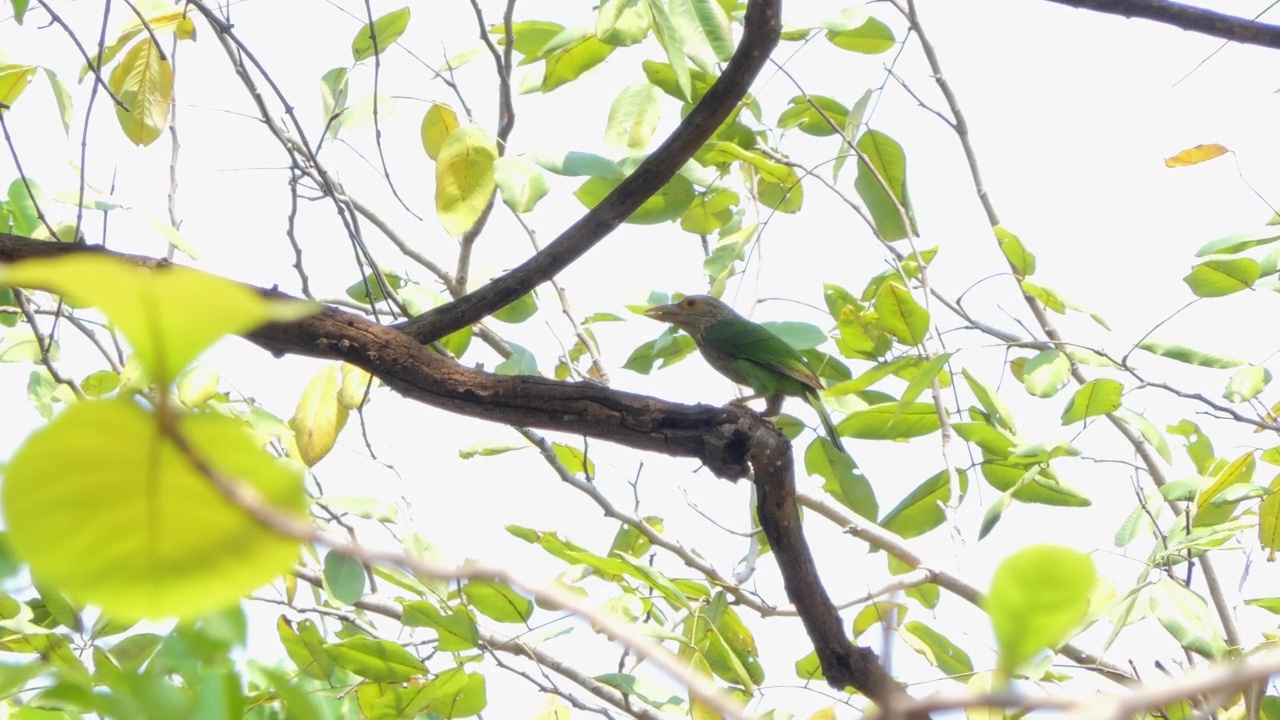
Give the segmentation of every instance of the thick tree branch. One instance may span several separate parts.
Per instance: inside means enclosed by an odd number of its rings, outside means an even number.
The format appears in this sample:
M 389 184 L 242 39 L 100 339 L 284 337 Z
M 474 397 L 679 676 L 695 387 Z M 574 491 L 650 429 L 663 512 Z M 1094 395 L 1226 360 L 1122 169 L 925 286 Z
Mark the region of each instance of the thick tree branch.
M 326 307 L 316 314 L 294 322 L 269 324 L 247 335 L 247 339 L 278 356 L 290 354 L 345 361 L 365 369 L 408 398 L 457 414 L 517 426 L 543 428 L 606 440 L 636 449 L 698 459 L 719 477 L 735 480 L 754 470 L 760 523 L 777 557 L 787 591 L 813 643 L 829 684 L 841 689 L 851 686 L 879 704 L 895 699 L 903 692 L 879 665 L 874 652 L 851 644 L 838 612 L 822 585 L 802 530 L 797 507 L 791 445 L 776 428 L 751 410 L 737 406 L 682 405 L 588 383 L 567 383 L 543 378 L 499 375 L 468 368 L 438 354 L 398 330 L 336 308 Z M 102 253 L 146 266 L 164 266 L 167 262 L 115 253 L 88 246 L 38 241 L 0 233 L 0 262 L 81 253 Z M 286 298 L 281 292 L 258 289 L 264 296 Z
M 1194 6 L 1160 0 L 1048 0 L 1057 4 L 1104 13 L 1155 21 L 1183 29 L 1231 41 L 1276 49 L 1280 49 L 1280 26 L 1267 24 Z
M 736 51 L 719 78 L 669 138 L 607 197 L 538 253 L 506 274 L 471 293 L 410 320 L 402 326 L 403 330 L 421 343 L 428 343 L 474 323 L 523 296 L 570 265 L 616 228 L 679 170 L 710 137 L 742 99 L 778 41 L 781 29 L 781 0 L 751 0 L 746 11 L 743 36 Z
M 797 502 L 791 445 L 777 428 L 761 424 L 752 431 L 750 458 L 753 467 L 760 524 L 777 558 L 787 595 L 794 604 L 817 654 L 826 680 L 833 688 L 842 689 L 851 686 L 882 707 L 904 700 L 905 693 L 881 665 L 875 651 L 852 644 L 837 610 L 823 586 L 803 532 Z

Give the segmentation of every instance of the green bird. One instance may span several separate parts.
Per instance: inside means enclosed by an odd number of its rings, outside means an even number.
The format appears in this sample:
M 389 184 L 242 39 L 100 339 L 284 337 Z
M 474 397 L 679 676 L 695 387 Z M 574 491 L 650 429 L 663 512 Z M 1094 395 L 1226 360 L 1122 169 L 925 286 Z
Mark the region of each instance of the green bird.
M 717 298 L 704 295 L 693 295 L 671 304 L 656 306 L 645 311 L 647 317 L 669 323 L 686 332 L 694 341 L 705 360 L 716 370 L 737 384 L 750 387 L 754 394 L 734 401 L 737 405 L 753 399 L 766 398 L 764 417 L 776 417 L 780 412 L 784 396 L 804 397 L 816 411 L 830 440 L 840 452 L 845 452 L 834 424 L 818 394 L 823 388 L 818 376 L 796 349 L 766 328 L 745 318 Z

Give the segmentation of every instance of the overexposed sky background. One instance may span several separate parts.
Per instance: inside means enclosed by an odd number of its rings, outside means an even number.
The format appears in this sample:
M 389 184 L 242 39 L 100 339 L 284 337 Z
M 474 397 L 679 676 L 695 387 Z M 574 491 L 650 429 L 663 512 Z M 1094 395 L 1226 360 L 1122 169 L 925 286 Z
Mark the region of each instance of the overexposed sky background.
M 1039 257 L 1037 279 L 1107 318 L 1109 333 L 1081 314 L 1053 318 L 1069 339 L 1120 354 L 1193 296 L 1182 282 L 1196 249 L 1211 239 L 1261 226 L 1272 213 L 1240 176 L 1270 200 L 1280 199 L 1280 148 L 1274 139 L 1280 107 L 1274 51 L 1230 45 L 1179 84 L 1221 41 L 1154 24 L 1073 10 L 1046 2 L 920 0 L 922 19 L 968 119 L 988 190 L 1003 222 Z M 455 558 L 484 557 L 550 580 L 561 566 L 502 530 L 509 522 L 554 531 L 602 553 L 616 530 L 589 501 L 559 483 L 531 450 L 461 461 L 459 448 L 521 441 L 511 430 L 407 403 L 383 389 L 367 409 L 368 432 L 380 461 L 369 459 L 354 416 L 335 451 L 315 469 L 327 492 L 408 499 L 404 520 Z M 288 206 L 284 155 L 265 132 L 209 27 L 198 21 L 199 40 L 179 48 L 177 110 L 181 142 L 178 212 L 201 269 L 249 283 L 299 290 L 284 229 Z M 622 227 L 560 277 L 578 315 L 614 311 L 628 321 L 595 326 L 615 388 L 690 402 L 724 403 L 735 390 L 696 357 L 648 377 L 620 369 L 632 347 L 659 334 L 659 325 L 626 312 L 652 290 L 694 292 L 704 289 L 699 241 L 671 225 Z M 1123 464 L 1060 460 L 1057 474 L 1094 499 L 1088 510 L 1016 505 L 987 540 L 976 541 L 983 510 L 998 496 L 975 472 L 953 533 L 944 526 L 918 543 L 929 560 L 984 588 L 993 565 L 1017 547 L 1052 541 L 1087 551 L 1124 590 L 1141 571 L 1146 545 L 1127 558 L 1110 548 L 1110 536 L 1133 505 L 1132 470 Z M 925 247 L 941 245 L 931 280 L 952 298 L 1004 267 L 952 132 L 890 80 L 869 122 L 906 148 L 909 185 Z M 321 156 L 350 192 L 383 213 L 421 251 L 451 267 L 456 246 L 432 216 L 433 170 L 417 138 L 427 99 L 454 104 L 454 95 L 399 47 L 384 55 L 380 92 L 394 97 L 395 112 L 382 123 L 388 164 L 401 194 L 425 220 L 418 222 L 397 205 L 378 175 L 372 129 L 347 132 Z M 858 290 L 884 267 L 884 253 L 861 222 L 817 183 L 807 182 L 802 213 L 771 217 L 746 273 L 726 296 L 747 311 L 753 299 L 789 298 L 821 308 L 823 282 Z M 692 510 L 739 531 L 748 529 L 748 486 L 720 481 L 691 463 L 591 442 L 600 487 L 623 507 L 631 507 L 631 481 L 639 477 L 640 514 L 663 515 L 668 532 L 729 572 L 748 546 Z M 236 3 L 236 31 L 286 92 L 314 142 L 320 137 L 319 77 L 350 62 L 349 44 L 364 12 L 354 4 L 299 3 Z M 603 66 L 553 93 L 518 96 L 511 154 L 579 150 L 616 155 L 602 140 L 608 109 L 618 90 L 641 77 L 640 60 L 664 58 L 653 40 L 615 52 Z M 1058 419 L 1071 388 L 1049 402 L 1030 399 L 1000 367 L 1005 350 L 966 332 L 946 336 L 960 363 L 1000 390 L 1030 441 L 1072 440 L 1090 456 L 1133 460 L 1107 423 L 1062 428 Z M 167 135 L 148 149 L 131 147 L 100 97 L 90 135 L 88 183 L 132 206 L 165 217 L 169 154 Z M 1160 329 L 1156 337 L 1264 363 L 1277 348 L 1268 318 L 1277 296 L 1260 292 L 1200 303 Z M 41 77 L 6 118 L 26 168 L 49 190 L 72 189 L 88 84 L 75 87 L 77 115 L 68 141 Z M 232 388 L 287 419 L 319 362 L 298 358 L 275 359 L 240 340 L 227 340 L 204 359 Z M 820 37 L 806 45 L 783 43 L 773 55 L 807 90 L 851 104 L 864 90 L 881 86 L 892 53 L 870 57 L 837 50 Z M 936 435 L 903 444 L 850 441 L 850 450 L 874 485 L 883 512 L 942 465 Z M 302 206 L 297 227 L 316 296 L 336 297 L 357 278 L 346 236 L 327 201 Z M 838 603 L 885 582 L 884 560 L 812 517 L 806 526 L 829 591 Z M 433 65 L 480 44 L 468 2 L 410 4 L 414 17 L 400 43 Z M 61 31 L 34 9 L 23 28 L 0 21 L 0 47 L 7 61 L 48 65 L 72 84 L 81 62 Z M 528 257 L 529 241 L 504 208 L 498 208 L 477 247 L 472 276 L 480 283 Z M 522 325 L 493 328 L 536 353 L 545 373 L 572 338 L 552 292 L 541 293 L 541 313 Z M 790 664 L 810 650 L 796 621 L 752 622 L 772 685 L 795 685 Z M 41 421 L 24 398 L 28 366 L 0 366 L 1 458 Z M 987 322 L 1013 330 L 1029 317 L 1006 275 L 985 281 L 966 295 L 966 307 Z M 917 607 L 908 619 L 927 620 L 971 652 L 990 644 L 982 615 L 945 594 L 936 623 Z M 554 191 L 526 218 L 545 244 L 583 212 L 571 192 L 581 181 L 549 176 Z M 496 92 L 492 62 L 484 53 L 456 73 L 477 122 L 496 130 Z M 158 234 L 134 215 L 112 213 L 111 246 L 155 256 L 166 250 Z M 1106 655 L 1115 663 L 1180 660 L 1176 646 L 1148 619 L 1149 634 Z M 1217 398 L 1230 372 L 1190 371 L 1144 356 L 1144 370 Z M 914 37 L 894 69 L 932 107 L 944 107 Z M 591 4 L 520 0 L 515 18 L 592 23 Z M 752 87 L 771 122 L 799 90 L 770 66 Z M 790 133 L 774 146 L 810 166 L 833 155 L 837 142 Z M 1163 428 L 1194 411 L 1147 390 L 1125 398 Z M 1236 154 L 1193 168 L 1168 170 L 1162 158 L 1208 141 L 1224 144 Z M 764 707 L 786 707 L 802 717 L 829 702 L 817 692 L 779 687 L 767 690 Z M 752 316 L 830 324 L 824 312 L 789 302 L 762 302 Z M 87 44 L 96 34 L 100 3 L 54 3 Z M 813 25 L 845 4 L 792 0 L 783 7 L 787 26 Z M 1258 563 L 1235 594 L 1252 597 L 1278 594 L 1272 566 Z M 432 285 L 430 275 L 401 261 L 366 223 L 365 232 L 385 266 Z M 1234 429 L 1213 434 L 1219 456 L 1234 457 L 1265 438 Z M 897 644 L 893 668 L 905 678 L 934 677 L 910 650 Z M 784 600 L 771 555 L 761 561 L 756 583 L 773 602 Z M 64 369 L 77 378 L 99 367 L 69 337 Z M 492 712 L 533 714 L 529 694 L 500 699 L 490 686 Z M 352 71 L 351 102 L 371 94 L 372 64 Z M 1241 613 L 1251 644 L 1271 619 L 1249 608 Z M 678 107 L 666 98 L 653 148 L 678 121 Z M 903 36 L 904 22 L 880 2 L 869 9 Z M 498 360 L 477 342 L 463 361 L 492 367 Z M 1233 585 L 1250 554 L 1239 553 L 1220 570 Z M 1262 5 L 1230 1 L 1214 8 L 1251 17 Z M 1171 479 L 1195 474 L 1171 437 L 1177 456 Z M 578 640 L 561 638 L 546 649 L 572 657 Z M 0 180 L 16 176 L 7 153 L 0 154 Z M 498 22 L 502 4 L 485 1 L 486 19 Z M 101 239 L 100 221 L 87 215 L 89 240 Z M 1095 649 L 1107 632 L 1094 630 L 1080 644 Z M 852 196 L 852 163 L 839 184 Z M 378 16 L 402 5 L 374 0 Z M 602 655 L 594 672 L 607 672 L 615 660 Z M 957 444 L 951 460 L 967 466 L 968 456 Z M 111 27 L 127 19 L 118 6 Z

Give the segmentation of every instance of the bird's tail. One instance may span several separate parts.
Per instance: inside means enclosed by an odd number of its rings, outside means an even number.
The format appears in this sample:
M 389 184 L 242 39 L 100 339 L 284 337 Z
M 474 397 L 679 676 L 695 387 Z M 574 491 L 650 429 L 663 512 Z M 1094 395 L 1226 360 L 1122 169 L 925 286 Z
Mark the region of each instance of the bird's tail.
M 811 392 L 806 394 L 806 398 L 810 404 L 818 414 L 825 431 L 832 444 L 842 453 L 848 454 L 841 441 L 834 422 L 825 407 L 820 396 L 817 392 Z

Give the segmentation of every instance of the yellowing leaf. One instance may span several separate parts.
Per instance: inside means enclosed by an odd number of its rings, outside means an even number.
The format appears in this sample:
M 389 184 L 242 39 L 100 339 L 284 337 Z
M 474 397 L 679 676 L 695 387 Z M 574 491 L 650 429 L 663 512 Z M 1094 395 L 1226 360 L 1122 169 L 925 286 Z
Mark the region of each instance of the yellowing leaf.
M 424 115 L 421 127 L 421 135 L 424 148 L 429 158 L 436 160 L 442 146 L 450 133 L 459 128 L 459 122 L 456 114 L 450 107 L 433 102 Z
M 909 290 L 895 282 L 888 282 L 883 285 L 874 302 L 874 306 L 878 316 L 876 325 L 906 344 L 915 346 L 923 342 L 928 332 L 929 322 L 929 311 L 913 299 Z
M 269 321 L 293 320 L 315 312 L 315 306 L 309 303 L 269 301 L 248 288 L 228 280 L 179 266 L 144 268 L 110 257 L 79 254 L 56 258 L 29 260 L 0 268 L 0 284 L 43 289 L 57 293 L 76 306 L 97 306 L 125 336 L 154 382 L 167 386 L 195 357 L 223 335 L 245 333 Z
M 170 63 L 150 37 L 144 37 L 129 50 L 111 73 L 109 86 L 125 107 L 115 106 L 117 117 L 126 136 L 137 145 L 146 146 L 155 141 L 166 126 L 173 97 L 173 73 Z
M 471 125 L 457 129 L 449 134 L 439 150 L 436 169 L 436 205 L 440 221 L 447 233 L 456 237 L 462 235 L 474 225 L 484 211 L 495 189 L 494 163 L 498 155 L 495 143 L 480 126 Z
M 33 66 L 25 65 L 8 64 L 0 66 L 0 111 L 13 105 L 34 76 L 37 68 Z
M 541 92 L 545 93 L 575 80 L 587 71 L 603 62 L 615 48 L 600 41 L 595 35 L 591 34 L 583 37 L 567 47 L 547 57 L 543 80 L 540 85 Z
M 339 400 L 339 394 L 343 384 L 338 365 L 328 365 L 310 381 L 301 398 L 290 424 L 294 431 L 301 460 L 309 467 L 313 467 L 331 451 L 348 418 L 349 410 Z
M 227 499 L 191 460 L 188 450 L 222 478 L 251 486 L 274 512 L 299 515 L 305 500 L 300 474 L 268 455 L 240 420 L 213 414 L 182 416 L 175 424 L 187 448 L 181 448 L 162 432 L 156 418 L 130 399 L 76 403 L 29 438 L 13 457 L 0 492 L 9 540 L 15 554 L 28 562 L 35 577 L 80 602 L 92 602 L 117 618 L 195 617 L 228 605 L 286 571 L 297 558 L 299 542 L 277 535 Z
M 358 62 L 380 53 L 396 41 L 406 28 L 411 16 L 410 9 L 405 7 L 386 14 L 376 19 L 372 24 L 364 24 L 353 39 L 351 44 L 353 60 Z
M 1268 489 L 1269 493 L 1259 507 L 1258 535 L 1261 546 L 1268 550 L 1267 562 L 1275 562 L 1277 549 L 1280 549 L 1280 475 L 1277 475 L 1272 481 Z
M 345 363 L 341 367 L 342 384 L 338 396 L 338 400 L 343 407 L 354 410 L 360 407 L 366 400 L 366 393 L 371 390 L 370 382 L 371 378 L 370 374 L 361 368 Z
M 1220 144 L 1202 144 L 1185 150 L 1165 159 L 1166 167 L 1172 168 L 1192 165 L 1204 162 L 1221 156 L 1230 151 Z
M 1238 501 L 1219 504 L 1212 503 L 1214 499 L 1230 486 L 1240 483 L 1249 483 L 1256 467 L 1256 458 L 1251 450 L 1241 455 L 1224 468 L 1209 485 L 1203 488 L 1197 495 L 1195 503 L 1195 513 L 1192 524 L 1196 528 L 1211 526 L 1228 520 L 1235 511 Z

